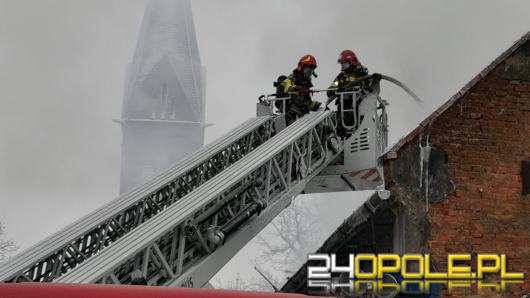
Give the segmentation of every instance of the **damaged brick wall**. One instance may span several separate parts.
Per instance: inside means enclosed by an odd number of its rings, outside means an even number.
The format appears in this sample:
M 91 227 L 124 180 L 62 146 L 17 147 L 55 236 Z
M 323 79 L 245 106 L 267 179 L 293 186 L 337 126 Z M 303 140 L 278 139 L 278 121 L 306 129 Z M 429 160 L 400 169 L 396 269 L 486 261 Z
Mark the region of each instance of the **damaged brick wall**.
M 429 218 L 426 211 L 430 203 L 444 201 L 447 196 L 455 191 L 455 185 L 449 177 L 448 164 L 448 157 L 445 151 L 430 143 L 427 137 L 422 134 L 399 150 L 399 158 L 386 165 L 385 172 L 386 187 L 390 190 L 397 206 L 397 210 L 401 217 L 402 230 L 405 231 L 402 247 L 404 253 L 427 253 L 427 241 L 431 228 Z
M 424 249 L 431 254 L 439 270 L 446 270 L 446 256 L 451 253 L 505 253 L 508 258 L 508 270 L 525 273 L 526 280 L 523 285 L 512 286 L 511 294 L 530 293 L 530 195 L 522 195 L 521 161 L 530 159 L 530 42 L 524 45 L 497 66 L 429 125 L 423 128 L 416 138 L 399 149 L 397 159 L 387 161 L 385 165 L 386 181 L 396 200 L 400 201 L 414 221 L 408 227 L 422 238 L 410 247 L 411 252 Z M 419 186 L 420 168 L 420 140 L 425 147 L 427 136 L 431 146 L 447 157 L 447 164 L 438 167 L 447 174 L 442 173 L 428 185 L 437 189 L 438 195 L 429 193 L 428 217 L 422 217 L 427 207 L 425 191 Z M 454 183 L 455 191 L 450 192 L 449 183 Z

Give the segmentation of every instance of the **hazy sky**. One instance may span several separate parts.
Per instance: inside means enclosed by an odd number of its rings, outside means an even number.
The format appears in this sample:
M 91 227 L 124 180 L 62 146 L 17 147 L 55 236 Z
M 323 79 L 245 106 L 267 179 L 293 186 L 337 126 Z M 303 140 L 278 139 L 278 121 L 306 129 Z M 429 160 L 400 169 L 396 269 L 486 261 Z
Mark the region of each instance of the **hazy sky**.
M 145 0 L 0 0 L 0 221 L 5 222 L 7 234 L 23 249 L 118 195 L 121 133 L 119 126 L 111 121 L 121 115 L 125 67 L 132 57 L 145 5 Z M 302 54 L 311 53 L 317 57 L 319 77 L 313 82 L 319 88 L 326 88 L 339 69 L 336 60 L 340 51 L 351 47 L 370 71 L 391 75 L 403 81 L 426 101 L 420 107 L 392 85 L 384 85 L 382 94 L 390 103 L 390 135 L 392 143 L 413 128 L 427 115 L 439 106 L 503 51 L 530 29 L 530 1 L 337 1 L 227 0 L 219 1 L 193 0 L 192 4 L 201 59 L 207 70 L 207 121 L 215 125 L 207 129 L 206 142 L 210 141 L 253 115 L 258 94 L 273 91 L 272 82 L 279 74 L 289 74 Z

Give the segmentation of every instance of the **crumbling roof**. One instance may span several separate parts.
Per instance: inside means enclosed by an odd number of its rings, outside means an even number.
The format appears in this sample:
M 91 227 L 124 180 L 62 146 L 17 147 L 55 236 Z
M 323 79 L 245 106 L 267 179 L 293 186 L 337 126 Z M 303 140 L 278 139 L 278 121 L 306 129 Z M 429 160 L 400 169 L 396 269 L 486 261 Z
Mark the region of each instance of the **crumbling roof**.
M 397 159 L 397 154 L 401 147 L 408 143 L 417 137 L 423 129 L 431 124 L 458 100 L 464 96 L 468 91 L 500 64 L 504 61 L 530 39 L 530 30 L 518 40 L 509 48 L 505 51 L 492 62 L 455 94 L 446 102 L 424 120 L 414 130 L 404 137 L 399 140 L 394 146 L 387 151 L 384 157 L 386 159 Z

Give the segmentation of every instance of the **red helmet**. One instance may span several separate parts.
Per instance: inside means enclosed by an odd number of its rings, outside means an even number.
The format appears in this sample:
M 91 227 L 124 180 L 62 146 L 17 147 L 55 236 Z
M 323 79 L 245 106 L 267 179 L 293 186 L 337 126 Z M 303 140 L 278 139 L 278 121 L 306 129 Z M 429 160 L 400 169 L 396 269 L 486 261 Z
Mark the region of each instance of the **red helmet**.
M 300 71 L 306 66 L 311 66 L 315 68 L 317 67 L 317 63 L 315 57 L 311 55 L 307 54 L 309 55 L 305 55 L 299 60 L 297 69 Z
M 349 50 L 344 50 L 344 52 L 343 50 L 339 56 L 338 61 L 339 62 L 346 62 L 344 61 L 350 62 L 352 66 L 359 65 L 360 65 L 360 63 L 356 55 L 353 51 Z

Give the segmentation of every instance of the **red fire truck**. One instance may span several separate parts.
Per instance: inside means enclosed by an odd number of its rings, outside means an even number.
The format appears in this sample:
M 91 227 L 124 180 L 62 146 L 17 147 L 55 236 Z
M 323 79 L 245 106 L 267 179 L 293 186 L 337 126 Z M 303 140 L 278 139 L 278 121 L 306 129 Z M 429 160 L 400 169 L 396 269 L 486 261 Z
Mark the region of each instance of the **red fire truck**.
M 66 284 L 44 283 L 0 283 L 0 298 L 302 298 L 307 296 L 296 294 L 237 291 L 206 289 L 178 288 L 116 285 L 90 284 Z

